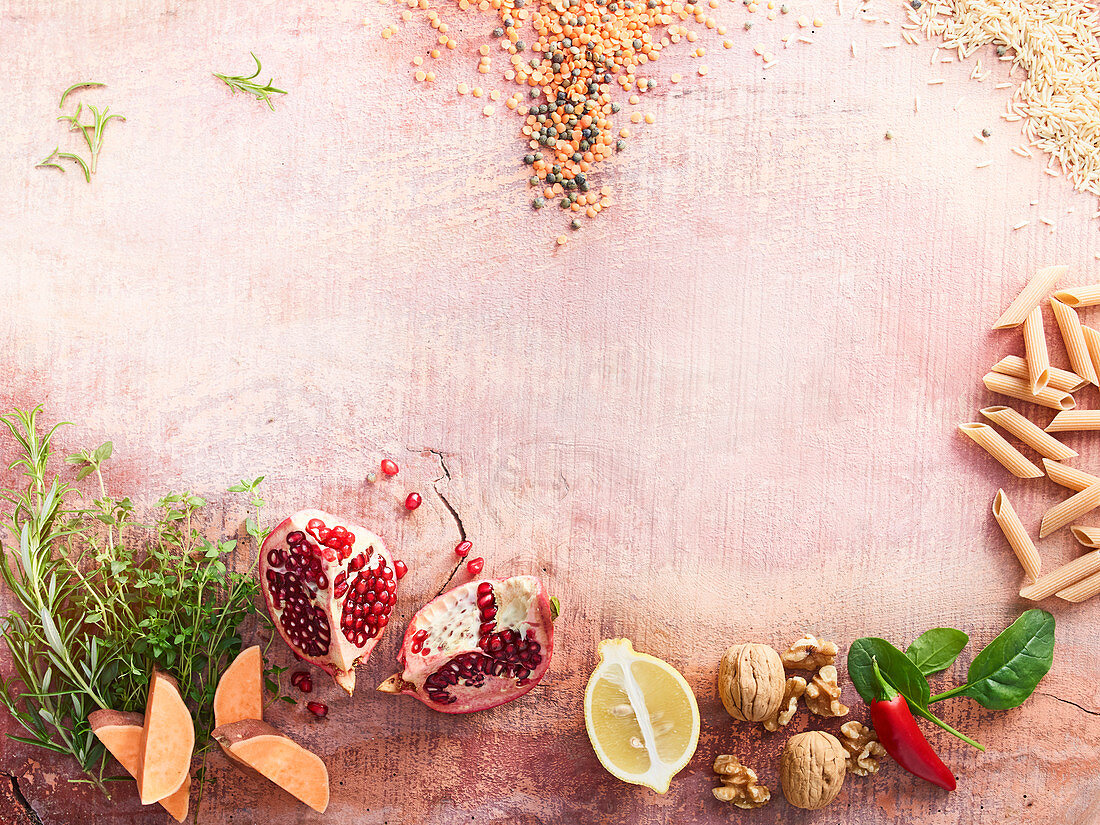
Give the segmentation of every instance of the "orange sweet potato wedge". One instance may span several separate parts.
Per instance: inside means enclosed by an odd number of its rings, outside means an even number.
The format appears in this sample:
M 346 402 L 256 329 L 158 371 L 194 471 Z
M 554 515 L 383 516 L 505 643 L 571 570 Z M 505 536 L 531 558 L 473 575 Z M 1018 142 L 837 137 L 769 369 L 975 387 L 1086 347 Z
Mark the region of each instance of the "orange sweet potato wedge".
M 262 677 L 263 663 L 259 645 L 244 649 L 224 671 L 218 683 L 213 702 L 215 726 L 219 727 L 243 720 L 262 720 L 263 700 L 262 689 Z
M 257 772 L 318 812 L 324 812 L 329 802 L 329 783 L 327 769 L 320 758 L 283 735 L 271 726 L 259 720 L 243 720 L 214 729 L 213 735 L 229 758 L 240 766 Z
M 143 804 L 150 804 L 170 796 L 180 789 L 188 777 L 195 741 L 193 720 L 179 692 L 177 684 L 171 676 L 160 671 L 154 671 L 150 683 L 139 749 L 140 766 L 136 776 L 140 798 Z
M 140 747 L 144 718 L 142 714 L 121 712 L 110 710 L 98 710 L 89 715 L 88 720 L 93 732 L 111 754 L 131 776 L 136 776 L 140 763 Z M 182 786 L 174 793 L 160 800 L 159 804 L 178 822 L 182 822 L 186 819 L 189 807 L 190 779 L 188 775 Z

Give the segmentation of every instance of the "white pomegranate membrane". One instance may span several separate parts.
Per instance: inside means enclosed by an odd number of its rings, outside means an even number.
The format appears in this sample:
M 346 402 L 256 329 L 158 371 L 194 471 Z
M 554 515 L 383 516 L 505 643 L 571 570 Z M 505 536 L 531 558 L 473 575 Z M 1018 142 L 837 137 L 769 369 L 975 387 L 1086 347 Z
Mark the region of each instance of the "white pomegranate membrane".
M 444 593 L 417 613 L 407 631 L 399 659 L 405 669 L 378 688 L 385 692 L 410 694 L 437 710 L 449 713 L 463 713 L 490 708 L 520 697 L 535 686 L 548 668 L 552 651 L 553 624 L 547 599 L 539 580 L 527 575 L 503 580 L 477 580 Z
M 261 588 L 274 623 L 281 636 L 301 659 L 314 663 L 334 676 L 336 682 L 351 694 L 355 683 L 354 667 L 367 658 L 387 625 L 395 600 L 399 572 L 381 540 L 372 533 L 341 518 L 315 510 L 303 510 L 286 519 L 269 536 L 262 546 L 259 570 Z

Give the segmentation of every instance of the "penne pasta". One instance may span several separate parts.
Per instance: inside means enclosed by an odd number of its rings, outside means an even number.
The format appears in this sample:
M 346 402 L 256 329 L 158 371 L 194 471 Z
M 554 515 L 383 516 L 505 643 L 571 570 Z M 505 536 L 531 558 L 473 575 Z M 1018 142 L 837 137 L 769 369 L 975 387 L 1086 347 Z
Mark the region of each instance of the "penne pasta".
M 1088 381 L 1082 378 L 1075 373 L 1055 367 L 1049 367 L 1048 388 L 1073 393 L 1087 385 Z M 992 372 L 1023 379 L 1027 379 L 1029 375 L 1028 365 L 1024 358 L 1017 356 L 1007 356 L 998 362 L 991 368 Z
M 984 449 L 1015 476 L 1021 478 L 1040 478 L 1045 474 L 991 427 L 982 423 L 959 424 L 959 430 Z
M 1058 413 L 1046 428 L 1046 432 L 1082 431 L 1093 430 L 1100 430 L 1100 410 L 1069 410 Z
M 1053 297 L 1058 300 L 1073 308 L 1093 306 L 1100 304 L 1100 284 L 1084 286 L 1073 287 L 1053 293 Z
M 1043 457 L 1061 461 L 1076 457 L 1078 453 L 1053 437 L 1015 410 L 1006 406 L 994 406 L 981 409 L 983 415 L 1033 449 Z
M 1041 562 L 1038 552 L 1035 546 L 1003 490 L 998 490 L 993 502 L 992 509 L 993 514 L 1027 576 L 1034 582 L 1039 578 Z
M 1100 527 L 1074 526 L 1070 530 L 1079 543 L 1086 547 L 1092 548 L 1096 548 L 1100 547 Z
M 1036 394 L 1032 394 L 1027 380 L 990 372 L 983 377 L 983 382 L 990 391 L 1043 406 L 1058 410 L 1068 410 L 1075 408 L 1075 402 L 1072 396 L 1065 392 L 1047 387 Z
M 1058 597 L 1071 602 L 1080 602 L 1092 597 L 1100 593 L 1100 573 L 1095 573 L 1056 593 Z
M 1094 483 L 1051 508 L 1043 515 L 1040 526 L 1039 536 L 1040 540 L 1076 520 L 1081 516 L 1100 506 L 1100 483 Z
M 1082 331 L 1091 362 L 1099 378 L 1100 376 L 1100 332 L 1086 325 L 1082 325 Z
M 1048 597 L 1100 571 L 1100 550 L 1094 550 L 1041 577 L 1032 584 L 1019 591 L 1022 598 L 1037 601 Z
M 1100 482 L 1100 478 L 1084 471 L 1044 458 L 1043 463 L 1050 480 L 1064 487 L 1077 491 L 1083 490 L 1095 483 Z
M 1051 303 L 1073 370 L 1079 375 L 1095 385 L 1100 384 L 1087 347 L 1079 318 L 1076 311 L 1056 299 L 1051 299 Z
M 1036 273 L 1025 287 L 995 323 L 993 329 L 1004 329 L 1018 326 L 1023 323 L 1030 313 L 1053 288 L 1059 279 L 1065 275 L 1068 270 L 1067 266 L 1055 266 L 1045 268 Z
M 1029 383 L 1032 395 L 1047 387 L 1049 380 L 1050 365 L 1043 323 L 1041 306 L 1036 306 L 1028 316 L 1023 325 L 1023 332 Z

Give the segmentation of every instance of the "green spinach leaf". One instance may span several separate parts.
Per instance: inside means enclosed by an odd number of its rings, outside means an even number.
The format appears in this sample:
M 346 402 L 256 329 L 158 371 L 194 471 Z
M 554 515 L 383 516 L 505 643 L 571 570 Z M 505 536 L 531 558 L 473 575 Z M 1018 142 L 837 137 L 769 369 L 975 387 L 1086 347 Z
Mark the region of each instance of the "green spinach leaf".
M 876 660 L 883 677 L 912 704 L 920 708 L 927 708 L 931 696 L 927 680 L 914 663 L 903 653 L 884 639 L 873 637 L 866 637 L 855 640 L 849 650 L 847 660 L 848 673 L 861 697 L 869 704 L 878 697 L 878 687 L 871 660 Z
M 954 628 L 934 628 L 923 633 L 906 649 L 905 654 L 917 667 L 923 675 L 928 676 L 945 670 L 952 665 L 970 640 L 967 634 Z
M 1053 664 L 1055 620 L 1051 613 L 1038 609 L 1032 609 L 1025 612 L 978 654 L 969 668 L 967 684 L 930 699 L 936 701 L 959 695 L 970 697 L 987 709 L 1001 710 L 1018 707 L 1028 698 Z

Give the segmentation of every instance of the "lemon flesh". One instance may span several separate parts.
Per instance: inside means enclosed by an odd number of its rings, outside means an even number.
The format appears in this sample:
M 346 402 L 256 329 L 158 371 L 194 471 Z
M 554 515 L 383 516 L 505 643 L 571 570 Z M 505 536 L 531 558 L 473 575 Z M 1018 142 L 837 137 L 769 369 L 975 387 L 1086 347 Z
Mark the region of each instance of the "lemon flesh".
M 599 644 L 600 662 L 590 678 L 585 692 L 585 718 L 587 730 L 598 759 L 607 770 L 622 781 L 647 786 L 660 793 L 666 793 L 673 776 L 688 764 L 698 744 L 700 721 L 696 698 L 681 674 L 664 661 L 634 650 L 630 641 L 625 639 L 609 639 Z

